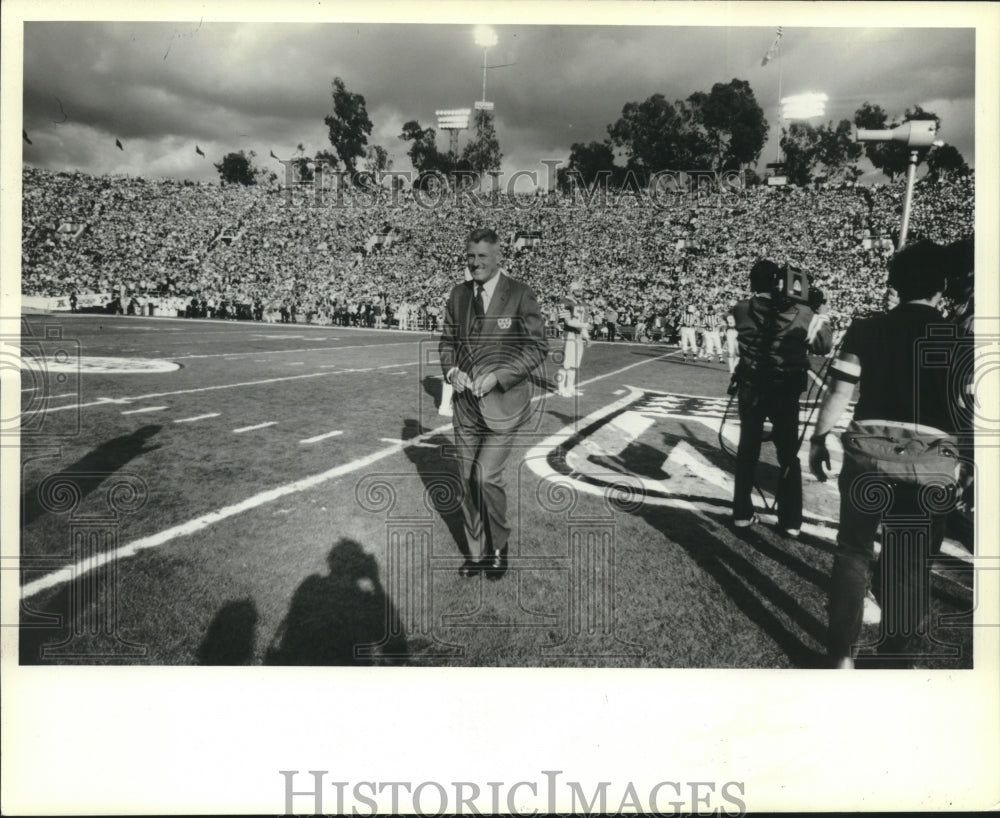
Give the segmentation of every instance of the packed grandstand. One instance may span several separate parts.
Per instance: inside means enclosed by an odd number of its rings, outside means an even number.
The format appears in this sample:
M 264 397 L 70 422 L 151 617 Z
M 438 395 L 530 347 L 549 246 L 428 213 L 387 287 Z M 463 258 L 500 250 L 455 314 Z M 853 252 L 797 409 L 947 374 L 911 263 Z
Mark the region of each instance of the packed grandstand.
M 474 226 L 492 225 L 508 244 L 506 270 L 535 288 L 544 309 L 555 323 L 558 303 L 576 279 L 599 321 L 611 310 L 625 335 L 668 324 L 685 306 L 727 305 L 747 294 L 747 273 L 754 260 L 765 257 L 802 268 L 827 295 L 831 313 L 843 320 L 884 307 L 886 264 L 899 223 L 905 183 L 806 188 L 758 186 L 695 196 L 649 197 L 626 195 L 587 199 L 576 194 L 498 195 L 478 204 L 468 198 L 443 196 L 430 208 L 408 191 L 393 195 L 386 188 L 359 205 L 338 206 L 335 198 L 318 204 L 306 191 L 291 198 L 279 185 L 240 186 L 49 171 L 28 167 L 23 170 L 22 295 L 53 307 L 105 309 L 141 314 L 203 316 L 431 329 L 451 285 L 462 277 L 462 237 Z M 916 187 L 909 237 L 948 243 L 973 234 L 975 178 L 967 176 L 948 181 L 921 180 Z

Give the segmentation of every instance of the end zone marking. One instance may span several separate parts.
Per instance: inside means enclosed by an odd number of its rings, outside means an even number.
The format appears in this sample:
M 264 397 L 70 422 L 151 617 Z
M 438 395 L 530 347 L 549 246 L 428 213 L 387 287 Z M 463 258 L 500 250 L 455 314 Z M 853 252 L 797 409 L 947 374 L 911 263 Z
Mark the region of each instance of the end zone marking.
M 311 438 L 303 439 L 299 441 L 302 444 L 312 443 L 343 434 L 343 430 L 338 430 L 322 434 Z
M 164 410 L 169 407 L 165 406 L 156 406 L 154 407 L 147 407 L 136 409 L 124 411 L 121 412 L 122 415 L 126 415 Z
M 209 418 L 218 417 L 220 413 L 208 413 L 202 415 L 179 419 L 174 420 L 174 423 L 181 423 L 192 422 Z
M 232 430 L 234 434 L 239 434 L 250 431 L 278 424 L 274 421 L 248 426 L 239 428 Z

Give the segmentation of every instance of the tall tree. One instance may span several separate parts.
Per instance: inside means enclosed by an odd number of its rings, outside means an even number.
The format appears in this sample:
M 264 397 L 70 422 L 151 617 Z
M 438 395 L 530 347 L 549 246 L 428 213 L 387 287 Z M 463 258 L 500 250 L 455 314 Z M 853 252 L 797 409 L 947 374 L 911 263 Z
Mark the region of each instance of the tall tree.
M 405 123 L 399 138 L 404 141 L 412 143 L 407 153 L 415 170 L 419 173 L 427 173 L 435 171 L 443 171 L 447 169 L 448 157 L 437 150 L 436 143 L 436 131 L 432 128 L 422 128 L 417 120 L 412 120 Z
M 379 174 L 387 171 L 391 169 L 392 163 L 387 150 L 383 147 L 379 145 L 371 145 L 365 155 L 365 170 L 370 173 Z
M 475 136 L 465 147 L 462 154 L 462 160 L 467 163 L 471 170 L 481 173 L 499 170 L 502 156 L 494 125 L 492 112 L 481 110 L 477 110 L 474 117 L 475 125 Z
M 969 175 L 971 171 L 959 150 L 952 145 L 946 143 L 945 145 L 932 147 L 926 158 L 929 174 L 933 178 L 950 178 Z
M 254 167 L 253 160 L 256 155 L 254 151 L 250 151 L 248 155 L 242 150 L 238 152 L 231 152 L 225 155 L 221 162 L 213 164 L 219 173 L 221 182 L 230 184 L 255 185 L 257 181 L 257 177 L 263 174 L 264 170 Z
M 344 81 L 339 77 L 335 77 L 332 94 L 334 106 L 333 113 L 325 117 L 324 121 L 328 128 L 330 142 L 347 172 L 353 175 L 356 171 L 356 160 L 366 154 L 367 138 L 374 126 L 368 116 L 364 96 L 347 90 Z
M 766 140 L 768 127 L 763 110 L 757 102 L 749 82 L 735 78 L 728 83 L 715 83 L 709 93 L 696 92 L 689 96 L 687 101 L 693 114 L 693 126 L 699 129 L 712 151 L 714 170 L 738 170 L 756 162 Z
M 885 111 L 879 105 L 873 105 L 866 101 L 855 113 L 854 122 L 857 127 L 869 129 L 893 129 L 906 122 L 911 121 L 933 120 L 939 128 L 942 121 L 935 113 L 923 110 L 918 104 L 912 109 L 907 109 L 902 118 L 891 121 Z M 864 142 L 864 152 L 875 168 L 882 172 L 891 179 L 905 172 L 908 166 L 911 149 L 903 143 L 893 142 Z M 921 151 L 917 162 L 926 156 L 926 151 Z
M 818 142 L 816 156 L 817 162 L 822 165 L 828 180 L 856 179 L 860 172 L 856 164 L 863 152 L 862 144 L 853 139 L 851 120 L 842 119 L 836 126 L 831 122 L 817 129 Z
M 683 103 L 672 104 L 661 94 L 655 94 L 643 102 L 629 102 L 623 107 L 621 117 L 607 129 L 613 146 L 623 150 L 627 159 L 626 169 L 631 171 L 642 181 L 646 181 L 654 173 L 665 170 L 682 170 L 709 169 L 710 163 L 708 156 L 710 149 L 703 137 L 692 131 L 690 124 L 693 114 Z
M 567 167 L 558 169 L 559 186 L 565 189 L 570 179 L 578 176 L 589 188 L 599 176 L 605 178 L 608 184 L 614 185 L 619 182 L 623 169 L 614 163 L 614 153 L 609 143 L 593 141 L 588 144 L 576 143 L 572 145 Z
M 820 135 L 817 128 L 805 122 L 792 122 L 787 129 L 783 129 L 780 144 L 784 157 L 785 175 L 790 183 L 805 186 L 812 181 L 814 169 L 817 163 L 820 149 Z

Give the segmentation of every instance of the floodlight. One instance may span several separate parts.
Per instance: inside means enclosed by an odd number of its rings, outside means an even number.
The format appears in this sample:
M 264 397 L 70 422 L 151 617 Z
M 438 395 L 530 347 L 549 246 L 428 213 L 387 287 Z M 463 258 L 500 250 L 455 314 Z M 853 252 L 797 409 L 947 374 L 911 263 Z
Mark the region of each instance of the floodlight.
M 484 48 L 489 48 L 495 46 L 498 40 L 495 32 L 490 26 L 480 25 L 475 28 L 474 33 L 474 38 L 477 45 Z

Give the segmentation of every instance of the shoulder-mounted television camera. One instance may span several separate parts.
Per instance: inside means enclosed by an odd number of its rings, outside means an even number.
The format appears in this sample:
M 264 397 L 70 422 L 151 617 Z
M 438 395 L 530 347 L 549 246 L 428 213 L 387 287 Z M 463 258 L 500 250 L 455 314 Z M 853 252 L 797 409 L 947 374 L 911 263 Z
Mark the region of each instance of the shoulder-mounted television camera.
M 810 305 L 810 284 L 808 276 L 804 270 L 795 266 L 786 263 L 776 283 L 776 295 L 804 305 Z

